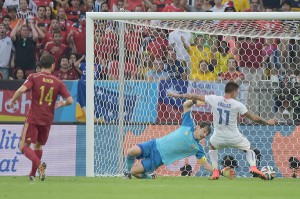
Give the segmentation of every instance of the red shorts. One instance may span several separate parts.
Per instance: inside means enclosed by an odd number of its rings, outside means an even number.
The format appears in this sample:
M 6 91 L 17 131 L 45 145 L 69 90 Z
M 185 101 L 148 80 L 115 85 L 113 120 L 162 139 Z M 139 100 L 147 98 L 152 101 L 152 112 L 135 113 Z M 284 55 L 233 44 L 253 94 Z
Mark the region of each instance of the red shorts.
M 48 139 L 49 134 L 51 126 L 51 125 L 48 126 L 31 124 L 27 122 L 25 122 L 22 132 L 21 139 L 21 141 L 23 141 L 29 144 L 34 143 L 35 145 L 38 141 L 41 145 L 45 145 Z

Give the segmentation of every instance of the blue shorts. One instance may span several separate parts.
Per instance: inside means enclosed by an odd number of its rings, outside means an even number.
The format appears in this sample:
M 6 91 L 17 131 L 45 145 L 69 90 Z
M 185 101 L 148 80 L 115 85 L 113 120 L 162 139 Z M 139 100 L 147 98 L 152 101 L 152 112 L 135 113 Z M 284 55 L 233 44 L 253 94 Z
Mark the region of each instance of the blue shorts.
M 137 155 L 137 159 L 143 159 L 141 162 L 144 168 L 144 172 L 147 173 L 153 172 L 154 171 L 159 167 L 162 165 L 163 165 L 162 158 L 156 146 L 156 140 L 152 140 L 145 142 L 138 144 L 138 145 L 141 149 L 141 153 L 138 157 Z

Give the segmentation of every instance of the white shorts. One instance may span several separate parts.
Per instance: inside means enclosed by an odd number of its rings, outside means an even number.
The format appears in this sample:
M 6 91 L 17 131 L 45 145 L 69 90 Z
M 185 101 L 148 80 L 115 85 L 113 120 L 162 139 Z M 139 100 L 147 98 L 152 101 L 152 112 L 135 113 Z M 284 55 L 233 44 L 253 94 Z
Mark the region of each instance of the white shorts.
M 235 139 L 228 139 L 220 138 L 219 136 L 215 136 L 215 134 L 213 134 L 210 139 L 210 144 L 216 149 L 229 148 L 227 147 L 234 148 L 244 150 L 249 150 L 251 145 L 248 139 L 242 135 L 239 136 L 234 138 Z

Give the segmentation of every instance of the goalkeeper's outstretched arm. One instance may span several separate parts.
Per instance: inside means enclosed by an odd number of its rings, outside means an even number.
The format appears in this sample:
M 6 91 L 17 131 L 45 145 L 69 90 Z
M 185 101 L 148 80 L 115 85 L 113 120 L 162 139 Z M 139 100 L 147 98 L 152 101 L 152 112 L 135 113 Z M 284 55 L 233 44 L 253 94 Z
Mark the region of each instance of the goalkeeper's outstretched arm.
M 228 167 L 223 168 L 225 169 L 219 170 L 219 171 L 221 175 L 227 178 L 232 179 L 235 177 L 235 172 L 232 168 Z M 206 157 L 201 157 L 203 158 L 199 159 L 199 163 L 208 171 L 213 172 L 213 170 L 214 170 L 212 165 L 207 161 Z

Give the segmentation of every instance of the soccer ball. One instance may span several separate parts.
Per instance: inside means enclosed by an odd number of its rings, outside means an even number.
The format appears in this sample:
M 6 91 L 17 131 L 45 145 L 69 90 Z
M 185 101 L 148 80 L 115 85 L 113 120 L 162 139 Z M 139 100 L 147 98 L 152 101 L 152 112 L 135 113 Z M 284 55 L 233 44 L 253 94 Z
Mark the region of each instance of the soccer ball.
M 267 176 L 267 180 L 272 180 L 276 177 L 276 173 L 273 168 L 272 166 L 266 166 L 262 167 L 261 171 Z

